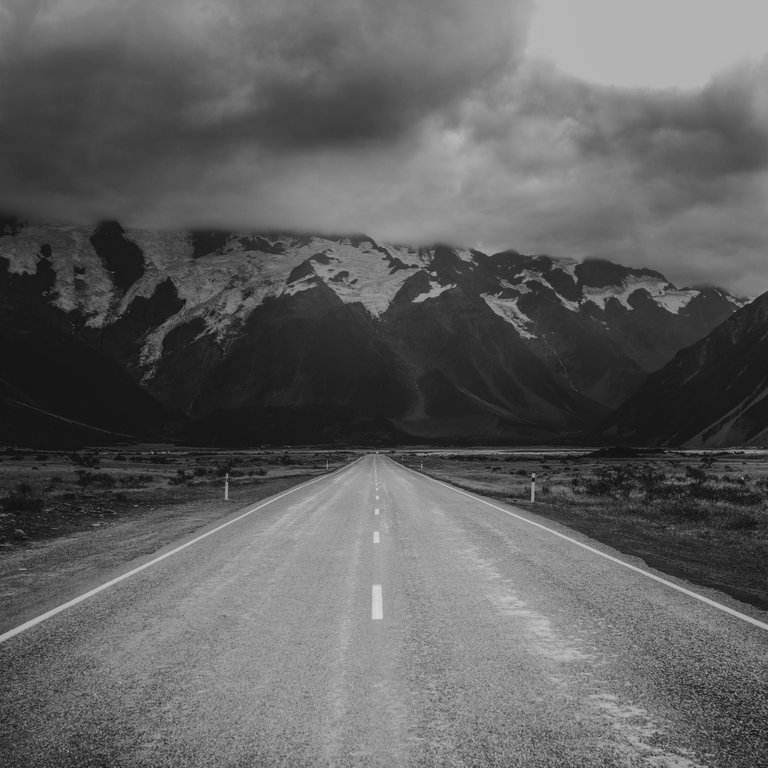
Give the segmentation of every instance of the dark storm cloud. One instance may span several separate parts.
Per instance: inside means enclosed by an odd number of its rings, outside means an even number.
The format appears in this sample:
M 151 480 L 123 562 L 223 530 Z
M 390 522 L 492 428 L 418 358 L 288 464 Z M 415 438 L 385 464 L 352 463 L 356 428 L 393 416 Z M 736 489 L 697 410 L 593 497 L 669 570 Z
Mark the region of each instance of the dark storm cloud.
M 768 208 L 768 60 L 723 72 L 700 90 L 630 90 L 594 85 L 569 77 L 545 62 L 530 62 L 498 87 L 464 103 L 453 121 L 469 134 L 471 143 L 493 158 L 498 173 L 506 175 L 506 184 L 497 184 L 513 214 L 519 247 L 555 251 L 565 255 L 596 255 L 652 264 L 679 278 L 705 280 L 705 275 L 739 290 L 756 290 L 751 277 L 760 274 L 760 287 L 768 290 L 768 277 L 764 265 L 768 241 L 765 213 Z M 501 221 L 493 221 L 484 235 L 498 242 L 513 234 Z
M 258 174 L 258 156 L 396 141 L 423 120 L 508 68 L 521 51 L 531 4 L 530 0 L 388 0 L 312 0 L 191 2 L 178 0 L 53 0 L 34 2 L 5 0 L 0 7 L 5 52 L 0 63 L 0 140 L 4 149 L 0 167 L 5 196 L 69 196 L 97 206 L 144 194 L 154 184 L 166 187 L 186 183 L 184 167 L 193 164 L 203 178 L 248 152 Z
M 610 88 L 580 81 L 523 54 L 534 0 L 22 0 L 0 0 L 0 207 L 40 216 L 80 220 L 114 216 L 127 224 L 176 227 L 190 225 L 366 231 L 380 238 L 412 242 L 447 241 L 492 249 L 508 247 L 575 257 L 594 255 L 658 267 L 678 282 L 718 282 L 740 291 L 768 290 L 766 211 L 768 207 L 768 62 L 746 65 L 717 76 L 703 89 L 665 91 Z
M 571 142 L 585 160 L 595 157 L 634 160 L 648 177 L 660 174 L 694 180 L 720 179 L 739 174 L 748 174 L 768 168 L 768 60 L 722 73 L 701 90 L 630 90 L 594 85 L 568 77 L 548 65 L 534 64 L 506 84 L 507 90 L 484 104 L 471 127 L 478 142 L 516 143 L 520 129 L 533 121 L 559 125 L 563 131 L 563 137 Z

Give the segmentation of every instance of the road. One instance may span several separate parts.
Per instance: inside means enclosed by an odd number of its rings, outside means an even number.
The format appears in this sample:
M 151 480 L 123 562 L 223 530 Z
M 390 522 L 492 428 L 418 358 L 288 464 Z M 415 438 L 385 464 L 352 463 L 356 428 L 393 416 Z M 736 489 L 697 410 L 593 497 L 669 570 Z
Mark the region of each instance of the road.
M 475 766 L 591 768 L 621 766 L 757 768 L 768 765 L 768 645 L 767 616 L 715 594 L 716 601 L 753 617 L 728 613 L 600 554 L 608 549 L 525 511 L 481 500 L 413 472 L 380 455 L 369 455 L 336 473 L 314 481 L 265 504 L 239 510 L 223 522 L 158 553 L 164 560 L 136 562 L 140 570 L 0 643 L 0 764 L 4 766 L 153 766 Z

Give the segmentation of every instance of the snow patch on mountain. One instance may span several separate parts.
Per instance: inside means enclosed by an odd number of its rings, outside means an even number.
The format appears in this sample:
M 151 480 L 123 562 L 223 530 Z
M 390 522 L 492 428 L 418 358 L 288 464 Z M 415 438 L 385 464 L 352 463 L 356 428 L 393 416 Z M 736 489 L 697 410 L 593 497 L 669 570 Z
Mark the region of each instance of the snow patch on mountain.
M 580 303 L 575 301 L 571 301 L 566 298 L 559 293 L 555 291 L 556 296 L 562 305 L 568 310 L 575 313 L 579 312 L 581 307 Z
M 430 286 L 429 290 L 420 294 L 413 299 L 411 303 L 422 303 L 427 300 L 436 298 L 444 292 L 457 286 L 454 284 L 442 285 L 434 281 L 430 281 Z
M 528 287 L 525 283 L 511 283 L 508 279 L 500 278 L 499 283 L 503 289 L 515 291 L 519 294 L 527 294 L 532 292 L 532 289 Z
M 474 265 L 475 261 L 474 255 L 472 251 L 467 249 L 454 249 L 455 253 L 460 260 Z
M 529 292 L 531 289 L 526 285 L 531 282 L 537 283 L 543 286 L 547 284 L 542 275 L 542 273 L 534 270 L 524 269 L 515 275 L 514 282 L 510 281 L 510 287 L 519 288 L 525 285 Z
M 553 264 L 553 268 L 563 272 L 576 280 L 576 269 L 580 262 L 574 259 L 562 257 L 555 258 L 551 258 Z
M 531 283 L 539 285 L 553 292 L 561 304 L 568 310 L 572 312 L 579 312 L 581 305 L 577 302 L 569 300 L 556 291 L 543 277 L 541 274 L 532 270 L 522 270 L 519 274 L 519 282 L 512 282 L 506 279 L 501 279 L 500 284 L 504 289 L 515 291 L 519 294 L 525 294 L 532 293 L 533 289 Z
M 23 230 L 19 235 L 4 238 L 3 246 L 3 256 L 10 261 L 9 269 L 11 274 L 35 274 L 36 266 L 41 254 L 39 241 L 29 238 L 30 230 Z
M 527 339 L 533 339 L 537 337 L 530 330 L 533 321 L 518 308 L 518 298 L 502 298 L 498 295 L 490 294 L 482 294 L 482 297 L 491 310 L 507 322 L 513 325 L 521 337 Z
M 299 280 L 288 283 L 278 293 L 279 296 L 293 296 L 299 293 L 312 289 L 318 285 L 318 281 L 316 275 L 313 274 Z
M 29 226 L 13 237 L 4 237 L 2 243 L 2 255 L 10 260 L 10 272 L 18 274 L 34 274 L 42 254 L 42 245 L 50 246 L 50 262 L 56 274 L 56 282 L 51 293 L 52 304 L 63 311 L 68 312 L 79 310 L 86 319 L 86 324 L 93 327 L 101 327 L 110 315 L 114 296 L 114 286 L 111 276 L 97 255 L 90 241 L 91 230 L 79 227 L 60 227 L 56 228 Z
M 679 314 L 680 310 L 689 304 L 701 292 L 691 289 L 684 289 L 682 290 L 668 290 L 666 293 L 658 295 L 652 297 L 656 303 L 668 311 L 674 314 Z
M 315 272 L 336 294 L 344 303 L 362 303 L 373 317 L 378 317 L 386 311 L 405 281 L 421 267 L 416 253 L 405 249 L 390 249 L 379 246 L 371 241 L 354 245 L 347 241 L 337 242 L 325 241 L 321 259 L 313 259 L 312 265 Z
M 691 289 L 678 290 L 668 282 L 649 275 L 633 275 L 623 280 L 620 285 L 612 285 L 598 288 L 589 286 L 583 286 L 584 301 L 590 301 L 605 311 L 608 301 L 616 299 L 626 310 L 634 310 L 628 300 L 632 294 L 639 290 L 645 291 L 660 307 L 673 314 L 677 314 L 701 292 Z

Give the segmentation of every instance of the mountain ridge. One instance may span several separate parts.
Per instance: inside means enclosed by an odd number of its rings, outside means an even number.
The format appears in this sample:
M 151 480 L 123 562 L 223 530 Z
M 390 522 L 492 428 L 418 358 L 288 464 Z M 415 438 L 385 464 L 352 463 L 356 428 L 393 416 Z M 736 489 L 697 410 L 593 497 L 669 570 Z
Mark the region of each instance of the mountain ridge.
M 269 414 L 270 423 L 279 423 L 275 409 L 285 409 L 288 424 L 297 412 L 343 409 L 350 434 L 361 434 L 356 424 L 377 424 L 378 433 L 421 439 L 562 440 L 589 430 L 679 350 L 705 336 L 742 304 L 719 288 L 677 289 L 657 271 L 625 267 L 607 261 L 528 256 L 512 250 L 492 254 L 442 245 L 415 247 L 379 243 L 365 235 L 342 236 L 218 231 L 159 232 L 126 228 L 109 221 L 92 228 L 15 223 L 0 227 L 0 302 L 4 292 L 8 335 L 23 313 L 11 298 L 21 284 L 34 282 L 34 311 L 132 382 L 135 397 L 149 396 L 163 425 L 186 424 L 181 433 L 226 440 L 226 434 L 213 434 L 211 414 L 248 413 L 255 431 L 261 433 L 256 414 Z M 87 412 L 63 414 L 90 423 Z

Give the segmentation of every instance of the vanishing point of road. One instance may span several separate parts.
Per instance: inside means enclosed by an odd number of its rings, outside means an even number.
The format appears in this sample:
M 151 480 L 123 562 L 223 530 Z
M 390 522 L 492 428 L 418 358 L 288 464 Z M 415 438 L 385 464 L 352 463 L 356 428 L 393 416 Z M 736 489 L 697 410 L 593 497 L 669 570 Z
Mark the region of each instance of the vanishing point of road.
M 136 563 L 126 574 L 21 627 L 0 627 L 0 764 L 6 768 L 238 766 L 477 766 L 587 768 L 618 766 L 757 768 L 768 765 L 768 615 L 651 571 L 603 546 L 518 508 L 481 499 L 404 468 L 380 455 L 368 455 L 341 470 L 245 509 Z

